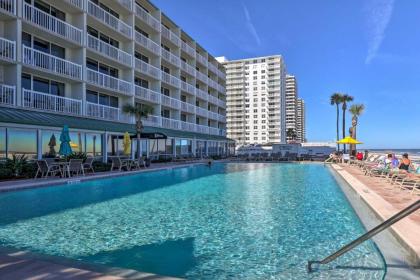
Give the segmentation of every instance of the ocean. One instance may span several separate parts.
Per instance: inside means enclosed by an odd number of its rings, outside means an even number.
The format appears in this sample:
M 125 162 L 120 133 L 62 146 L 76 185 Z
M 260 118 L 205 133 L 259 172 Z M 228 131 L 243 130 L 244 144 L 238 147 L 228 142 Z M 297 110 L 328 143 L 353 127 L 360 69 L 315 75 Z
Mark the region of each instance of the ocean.
M 367 149 L 368 151 L 380 153 L 394 153 L 398 155 L 402 155 L 402 154 L 406 153 L 412 156 L 420 156 L 420 149 L 395 149 L 389 148 L 391 149 Z

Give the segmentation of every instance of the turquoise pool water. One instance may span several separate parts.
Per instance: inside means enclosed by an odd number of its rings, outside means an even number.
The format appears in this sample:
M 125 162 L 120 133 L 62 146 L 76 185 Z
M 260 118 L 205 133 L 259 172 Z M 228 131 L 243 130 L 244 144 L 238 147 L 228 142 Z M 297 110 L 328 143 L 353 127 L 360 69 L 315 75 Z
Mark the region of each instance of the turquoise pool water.
M 381 256 L 372 242 L 367 242 L 339 259 L 331 265 L 321 267 L 319 271 L 308 275 L 306 271 L 307 259 L 319 259 L 327 255 L 365 231 L 329 170 L 321 164 L 296 164 L 230 163 L 176 169 L 52 187 L 0 194 L 0 245 L 29 250 L 34 252 L 80 260 L 88 263 L 125 268 L 191 279 L 382 279 L 385 269 Z

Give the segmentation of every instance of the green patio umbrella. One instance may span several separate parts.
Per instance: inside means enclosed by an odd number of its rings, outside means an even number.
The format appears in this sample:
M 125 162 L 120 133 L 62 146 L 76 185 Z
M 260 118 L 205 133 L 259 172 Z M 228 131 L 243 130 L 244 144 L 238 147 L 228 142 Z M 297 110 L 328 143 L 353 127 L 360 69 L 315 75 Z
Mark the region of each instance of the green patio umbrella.
M 72 150 L 70 144 L 71 139 L 70 138 L 69 131 L 69 127 L 66 125 L 64 125 L 63 129 L 60 136 L 60 141 L 61 141 L 59 153 L 60 155 L 67 156 L 71 154 L 72 152 Z

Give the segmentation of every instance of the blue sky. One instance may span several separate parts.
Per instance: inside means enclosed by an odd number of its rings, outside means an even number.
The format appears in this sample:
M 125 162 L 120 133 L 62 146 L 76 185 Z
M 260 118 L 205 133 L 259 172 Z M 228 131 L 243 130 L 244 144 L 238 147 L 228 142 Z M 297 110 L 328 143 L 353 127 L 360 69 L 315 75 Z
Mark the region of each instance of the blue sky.
M 324 140 L 333 140 L 335 136 L 335 108 L 329 104 L 329 97 L 334 91 L 345 92 L 355 97 L 355 103 L 365 103 L 366 110 L 359 120 L 358 138 L 365 143 L 364 147 L 373 148 L 420 148 L 420 29 L 417 23 L 420 15 L 420 1 L 398 0 L 357 0 L 349 1 L 327 0 L 320 1 L 304 0 L 258 0 L 211 0 L 206 1 L 188 0 L 151 0 L 158 7 L 213 55 L 235 59 L 276 54 L 281 54 L 285 59 L 288 73 L 295 74 L 298 80 L 299 95 L 305 99 L 307 110 L 307 137 L 309 141 Z M 352 117 L 348 116 L 348 125 Z

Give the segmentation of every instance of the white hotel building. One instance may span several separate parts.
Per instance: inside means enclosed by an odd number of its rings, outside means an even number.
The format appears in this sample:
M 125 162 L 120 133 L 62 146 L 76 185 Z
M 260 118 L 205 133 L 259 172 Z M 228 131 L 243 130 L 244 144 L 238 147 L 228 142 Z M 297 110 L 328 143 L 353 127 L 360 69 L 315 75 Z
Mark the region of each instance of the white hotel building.
M 48 142 L 54 134 L 58 140 L 62 125 L 69 124 L 72 141 L 76 150 L 103 157 L 122 154 L 122 136 L 126 131 L 135 135 L 134 119 L 121 111 L 124 104 L 144 103 L 153 106 L 153 114 L 144 122 L 145 130 L 141 147 L 144 155 L 158 157 L 162 155 L 172 156 L 225 154 L 232 149 L 232 141 L 226 138 L 226 112 L 225 69 L 211 55 L 149 1 L 141 0 L 0 0 L 0 157 L 10 157 L 13 153 L 30 155 L 34 158 L 40 158 L 49 151 Z
M 222 57 L 217 59 L 226 66 L 227 82 L 226 80 L 227 98 L 227 137 L 236 140 L 237 145 L 286 143 L 285 82 L 286 73 L 284 60 L 280 55 L 270 56 L 229 61 Z

